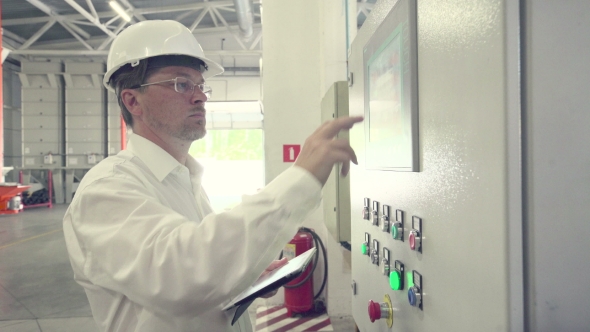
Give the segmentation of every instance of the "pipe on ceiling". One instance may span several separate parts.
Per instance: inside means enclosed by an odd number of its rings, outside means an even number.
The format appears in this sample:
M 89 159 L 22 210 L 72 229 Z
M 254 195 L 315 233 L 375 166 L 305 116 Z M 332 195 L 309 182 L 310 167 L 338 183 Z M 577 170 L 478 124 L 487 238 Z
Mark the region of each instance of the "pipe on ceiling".
M 253 4 L 252 0 L 234 0 L 234 5 L 236 12 L 238 23 L 240 30 L 240 35 L 244 40 L 248 41 L 252 38 L 253 34 L 253 24 L 254 20 L 253 13 Z

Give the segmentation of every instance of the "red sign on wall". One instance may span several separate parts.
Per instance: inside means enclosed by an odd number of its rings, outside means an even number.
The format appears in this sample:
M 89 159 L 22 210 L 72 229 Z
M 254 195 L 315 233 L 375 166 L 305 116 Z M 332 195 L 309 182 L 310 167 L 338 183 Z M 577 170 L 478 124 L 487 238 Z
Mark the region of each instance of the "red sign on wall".
M 299 145 L 283 145 L 283 162 L 294 162 L 298 156 L 300 152 L 301 146 Z

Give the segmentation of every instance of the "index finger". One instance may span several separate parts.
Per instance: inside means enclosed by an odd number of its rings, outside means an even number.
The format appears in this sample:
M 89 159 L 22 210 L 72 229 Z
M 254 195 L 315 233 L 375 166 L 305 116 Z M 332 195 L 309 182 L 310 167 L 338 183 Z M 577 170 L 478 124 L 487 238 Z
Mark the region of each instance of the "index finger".
M 337 118 L 333 120 L 326 125 L 319 128 L 318 134 L 323 137 L 330 139 L 336 136 L 341 130 L 348 129 L 352 128 L 354 124 L 363 121 L 364 117 L 360 116 L 349 117 L 345 117 Z

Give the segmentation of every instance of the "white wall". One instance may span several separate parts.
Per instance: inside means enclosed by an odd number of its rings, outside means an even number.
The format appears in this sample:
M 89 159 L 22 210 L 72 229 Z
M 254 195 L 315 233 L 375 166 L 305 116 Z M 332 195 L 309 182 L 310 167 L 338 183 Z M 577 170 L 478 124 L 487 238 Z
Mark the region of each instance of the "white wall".
M 263 67 L 262 75 L 265 139 L 266 179 L 268 183 L 292 164 L 283 162 L 282 145 L 287 144 L 303 144 L 305 139 L 320 125 L 320 101 L 333 82 L 347 78 L 346 56 L 346 18 L 345 1 L 328 1 L 306 0 L 304 1 L 266 1 L 263 8 Z M 328 311 L 333 316 L 350 316 L 350 254 L 328 235 L 324 224 L 322 211 L 318 209 L 304 224 L 316 231 L 328 249 L 329 274 L 326 294 Z M 314 276 L 314 285 L 317 293 L 321 284 L 324 271 L 321 260 Z M 279 295 L 267 302 L 274 304 L 284 302 L 280 291 Z M 354 18 L 356 11 L 353 7 L 351 13 Z
M 525 105 L 524 124 L 526 196 L 527 271 L 529 322 L 529 330 L 541 332 L 562 331 L 588 331 L 590 326 L 590 284 L 587 279 L 590 274 L 590 228 L 588 223 L 590 212 L 590 153 L 587 145 L 590 139 L 590 2 L 586 0 L 554 1 L 547 0 L 527 0 L 524 37 L 525 52 L 524 81 Z
M 293 163 L 283 163 L 283 144 L 303 144 L 306 137 L 310 135 L 320 123 L 320 78 L 319 73 L 322 67 L 320 62 L 319 11 L 318 1 L 312 0 L 302 1 L 265 1 L 262 12 L 263 34 L 262 84 L 265 139 L 265 181 L 270 182 Z M 305 226 L 318 230 L 321 238 L 325 239 L 321 232 L 323 220 L 319 209 L 306 221 Z M 283 303 L 282 290 L 275 297 L 267 302 L 274 304 Z M 322 271 L 314 273 L 314 284 L 319 285 L 316 278 Z
M 3 101 L 4 151 L 3 158 L 4 166 L 22 166 L 22 141 L 21 134 L 22 130 L 21 93 L 20 81 L 17 75 L 19 68 L 16 66 L 7 62 L 3 62 L 3 83 L 2 87 L 3 93 Z M 15 171 L 6 178 L 7 182 L 14 181 L 18 178 Z

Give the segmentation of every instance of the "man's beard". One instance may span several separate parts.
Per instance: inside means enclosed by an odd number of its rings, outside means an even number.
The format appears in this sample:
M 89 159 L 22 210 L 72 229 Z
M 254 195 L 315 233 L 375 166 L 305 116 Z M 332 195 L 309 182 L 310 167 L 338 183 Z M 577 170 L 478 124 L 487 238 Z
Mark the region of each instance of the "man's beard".
M 157 130 L 162 131 L 171 136 L 185 141 L 193 141 L 201 139 L 205 136 L 207 132 L 206 127 L 206 121 L 205 117 L 198 120 L 198 124 L 201 125 L 201 128 L 193 128 L 186 126 L 182 126 L 180 130 L 171 128 L 169 124 L 163 121 L 152 116 L 148 116 L 147 119 L 149 125 Z M 202 112 L 204 117 L 206 113 L 206 109 L 202 106 L 198 106 L 194 110 Z
M 203 119 L 198 121 L 199 124 L 202 125 L 202 128 L 196 129 L 189 128 L 183 127 L 181 131 L 179 132 L 173 133 L 169 133 L 173 136 L 180 139 L 188 141 L 193 141 L 201 139 L 205 136 L 207 132 L 206 127 L 206 121 L 204 117 Z

